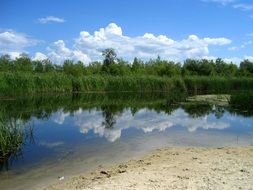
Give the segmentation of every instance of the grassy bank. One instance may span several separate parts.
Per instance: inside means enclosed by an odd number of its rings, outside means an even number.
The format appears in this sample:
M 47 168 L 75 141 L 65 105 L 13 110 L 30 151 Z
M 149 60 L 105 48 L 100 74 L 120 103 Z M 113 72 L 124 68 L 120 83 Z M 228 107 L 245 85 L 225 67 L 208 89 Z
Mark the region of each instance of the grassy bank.
M 0 73 L 0 95 L 6 95 L 11 94 L 13 95 L 23 93 L 60 92 L 80 92 L 103 91 L 134 91 L 138 92 L 155 91 L 170 91 L 176 89 L 185 90 L 184 81 L 180 78 L 169 78 L 141 76 L 128 76 L 130 77 L 124 76 L 121 77 L 117 76 L 108 76 L 104 75 L 98 76 L 90 76 L 76 77 L 68 75 L 57 73 L 40 74 L 18 73 Z
M 252 116 L 253 112 L 253 102 L 252 104 L 253 96 L 253 91 L 247 91 L 245 92 L 239 92 L 232 94 L 230 99 L 230 103 L 232 110 L 233 110 L 242 114 L 245 116 Z
M 226 92 L 236 90 L 246 90 L 253 89 L 253 77 L 244 78 L 214 77 L 206 77 L 196 76 L 181 78 L 183 77 L 171 77 L 145 76 L 121 76 L 99 75 L 77 77 L 60 73 L 48 73 L 42 74 L 15 72 L 17 73 L 1 73 L 0 75 L 0 95 L 13 95 L 35 93 L 40 93 L 44 92 L 48 93 L 61 92 L 80 92 L 103 91 L 122 91 L 145 92 L 166 91 L 166 92 L 175 90 L 192 92 L 196 93 L 203 92 Z
M 251 77 L 206 77 L 197 76 L 193 77 L 188 77 L 184 78 L 184 82 L 188 92 L 192 92 L 196 94 L 201 93 L 229 93 L 232 91 L 238 91 L 249 90 L 253 89 L 253 78 Z

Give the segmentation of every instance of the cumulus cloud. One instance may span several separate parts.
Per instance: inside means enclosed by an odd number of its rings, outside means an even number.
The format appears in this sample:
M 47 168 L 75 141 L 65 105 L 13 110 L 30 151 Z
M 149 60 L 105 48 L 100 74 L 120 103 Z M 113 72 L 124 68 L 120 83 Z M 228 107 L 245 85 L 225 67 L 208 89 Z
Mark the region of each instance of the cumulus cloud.
M 48 17 L 40 18 L 39 17 L 38 22 L 42 24 L 51 23 L 64 23 L 65 21 L 65 19 L 63 18 L 61 18 L 53 16 L 46 16 Z
M 47 59 L 48 57 L 44 54 L 40 52 L 36 52 L 34 58 L 33 56 L 33 60 L 39 60 L 39 61 Z
M 68 59 L 76 61 L 81 61 L 84 63 L 88 63 L 91 61 L 89 57 L 81 51 L 77 49 L 72 50 L 66 47 L 65 43 L 63 40 L 59 40 L 55 42 L 51 46 L 47 48 L 48 52 L 49 52 L 47 56 L 48 56 L 50 60 L 57 63 L 61 63 L 65 60 Z
M 7 54 L 11 57 L 10 58 L 14 60 L 14 59 L 19 58 L 22 53 L 22 52 L 8 51 L 6 52 L 0 52 L 0 54 Z
M 86 31 L 81 31 L 78 37 L 74 39 L 74 44 L 68 48 L 66 44 L 63 40 L 54 41 L 47 49 L 47 52 L 38 52 L 32 57 L 37 60 L 48 58 L 54 62 L 59 64 L 63 62 L 64 60 L 69 59 L 76 61 L 81 61 L 86 64 L 92 61 L 102 60 L 101 51 L 106 48 L 113 48 L 117 51 L 118 56 L 131 61 L 134 57 L 138 57 L 147 60 L 151 58 L 155 58 L 159 55 L 164 59 L 179 61 L 189 58 L 196 58 L 200 59 L 209 56 L 209 46 L 222 46 L 231 44 L 231 40 L 224 37 L 216 38 L 207 37 L 201 38 L 195 35 L 190 35 L 184 39 L 180 40 L 174 40 L 165 35 L 155 35 L 151 33 L 146 33 L 140 36 L 135 36 L 133 37 L 124 35 L 122 28 L 115 23 L 111 23 L 104 28 L 100 28 L 100 29 L 91 34 Z M 11 31 L 7 31 L 0 33 L 0 43 L 1 53 L 16 52 L 17 53 L 12 53 L 13 55 L 24 51 L 27 47 L 35 45 L 39 42 L 38 41 L 27 36 L 27 35 Z
M 25 34 L 16 32 L 12 30 L 8 30 L 6 31 L 0 32 L 0 53 L 5 53 L 14 54 L 15 51 L 15 54 L 25 51 L 23 50 L 27 47 L 33 46 L 38 44 L 38 40 L 33 39 L 28 36 Z
M 253 56 L 245 56 L 245 59 L 252 61 L 253 61 Z
M 188 38 L 178 41 L 174 40 L 170 38 L 165 35 L 159 35 L 157 36 L 151 33 L 146 33 L 141 36 L 132 37 L 124 35 L 121 27 L 114 23 L 110 23 L 106 28 L 101 28 L 97 31 L 92 34 L 86 31 L 81 31 L 78 38 L 75 39 L 74 49 L 78 50 L 84 54 L 90 57 L 91 60 L 97 60 L 101 59 L 101 50 L 111 47 L 116 49 L 118 56 L 130 60 L 135 57 L 139 57 L 145 59 L 153 58 L 159 55 L 163 58 L 168 59 L 172 59 L 181 60 L 187 58 L 201 58 L 205 56 L 209 55 L 209 46 L 221 46 L 226 45 L 231 43 L 231 40 L 223 37 L 219 38 L 200 38 L 195 35 L 189 35 Z

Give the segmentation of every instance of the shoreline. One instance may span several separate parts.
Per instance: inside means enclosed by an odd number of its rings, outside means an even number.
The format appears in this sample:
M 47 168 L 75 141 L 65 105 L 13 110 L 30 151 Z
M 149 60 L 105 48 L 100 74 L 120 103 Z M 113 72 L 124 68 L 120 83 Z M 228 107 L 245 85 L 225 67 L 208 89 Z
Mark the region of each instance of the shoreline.
M 100 166 L 94 172 L 86 173 L 67 179 L 60 178 L 57 183 L 38 188 L 38 189 L 42 190 L 74 189 L 72 190 L 109 189 L 253 189 L 253 146 L 239 146 L 237 147 L 207 148 L 189 147 L 175 147 L 158 149 L 143 156 L 118 164 L 107 167 Z

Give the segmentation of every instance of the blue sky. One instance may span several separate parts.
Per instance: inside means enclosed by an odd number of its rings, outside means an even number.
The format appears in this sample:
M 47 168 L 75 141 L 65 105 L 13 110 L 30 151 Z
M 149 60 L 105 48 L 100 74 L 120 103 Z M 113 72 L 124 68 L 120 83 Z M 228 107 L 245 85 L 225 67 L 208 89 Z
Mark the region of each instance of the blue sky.
M 8 53 L 14 58 L 18 56 L 20 52 L 26 52 L 34 59 L 41 59 L 48 58 L 60 64 L 65 59 L 81 60 L 86 63 L 95 60 L 101 59 L 101 50 L 110 47 L 115 48 L 119 57 L 131 60 L 136 56 L 143 59 L 155 58 L 158 54 L 164 59 L 169 59 L 181 61 L 187 58 L 206 58 L 210 59 L 220 57 L 228 61 L 233 61 L 238 62 L 244 58 L 253 59 L 253 0 L 247 0 L 135 0 L 122 1 L 116 0 L 77 0 L 73 1 L 59 0 L 0 0 L 0 54 Z

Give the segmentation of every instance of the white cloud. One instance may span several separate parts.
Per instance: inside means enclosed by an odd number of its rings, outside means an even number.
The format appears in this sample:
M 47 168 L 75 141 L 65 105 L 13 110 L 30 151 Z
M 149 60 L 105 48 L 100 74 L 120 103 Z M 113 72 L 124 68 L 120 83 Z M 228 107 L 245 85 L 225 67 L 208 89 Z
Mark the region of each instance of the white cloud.
M 245 59 L 249 59 L 247 60 L 253 61 L 253 56 L 245 56 Z
M 253 56 L 246 56 L 248 55 L 241 57 L 227 57 L 223 58 L 223 61 L 227 63 L 231 63 L 232 61 L 232 63 L 238 65 L 239 67 L 239 65 L 243 60 L 248 59 L 251 61 L 253 61 Z M 215 60 L 219 57 L 211 56 L 209 57 L 204 58 L 206 59 L 211 60 Z
M 248 46 L 252 45 L 253 41 L 252 40 L 248 40 L 250 41 L 245 42 L 239 47 L 244 48 L 247 46 Z
M 47 59 L 47 56 L 44 54 L 40 52 L 36 52 L 34 58 L 33 56 L 33 60 L 41 60 L 39 61 Z
M 209 54 L 209 46 L 222 46 L 230 44 L 231 40 L 223 37 L 219 38 L 212 38 L 208 37 L 204 38 L 200 38 L 195 35 L 190 35 L 186 38 L 181 40 L 174 40 L 164 35 L 155 35 L 151 33 L 145 33 L 144 35 L 132 37 L 124 35 L 122 29 L 114 23 L 110 23 L 106 28 L 101 28 L 92 34 L 86 31 L 81 31 L 79 36 L 76 38 L 72 47 L 68 48 L 63 40 L 59 40 L 53 43 L 47 49 L 48 53 L 37 52 L 33 57 L 34 60 L 40 60 L 48 58 L 58 64 L 63 62 L 64 60 L 69 59 L 76 61 L 80 60 L 87 65 L 91 61 L 102 60 L 101 51 L 106 48 L 113 47 L 117 52 L 118 56 L 131 61 L 135 56 L 146 60 L 160 55 L 163 59 L 167 59 L 179 61 L 189 58 L 215 58 Z M 0 54 L 8 53 L 14 59 L 18 57 L 20 53 L 25 52 L 25 48 L 36 45 L 39 41 L 31 38 L 25 34 L 19 33 L 11 30 L 0 33 Z M 238 63 L 243 59 L 241 58 L 235 57 L 233 58 L 226 58 L 224 59 L 230 62 L 232 60 Z M 252 44 L 252 41 L 243 43 L 241 48 L 244 46 Z M 235 47 L 230 47 L 229 50 L 235 49 Z
M 237 65 L 241 64 L 239 63 L 246 59 L 252 60 L 253 60 L 252 57 L 253 59 L 253 56 L 244 56 L 242 57 L 226 57 L 222 58 L 224 62 L 229 63 L 233 62 L 232 63 Z M 221 58 L 219 57 L 211 56 L 207 56 L 203 58 L 209 60 L 214 60 L 214 62 L 217 58 Z
M 253 35 L 253 33 L 250 33 L 246 35 L 252 37 Z
M 23 52 L 26 47 L 28 47 L 36 45 L 38 42 L 38 40 L 33 39 L 26 35 L 27 34 L 18 33 L 12 30 L 8 30 L 0 33 L 0 53 L 19 52 Z
M 226 5 L 232 5 L 230 6 L 236 9 L 239 9 L 245 11 L 253 10 L 253 4 L 237 3 L 235 3 L 239 1 L 237 0 L 201 0 L 204 2 L 209 2 L 218 3 L 225 6 Z
M 8 51 L 9 52 L 3 52 L 4 55 L 5 53 L 9 55 L 12 60 L 13 58 L 13 60 L 20 57 L 20 54 L 23 52 L 14 52 L 16 51 L 12 52 Z
M 218 3 L 224 5 L 226 5 L 234 2 L 237 0 L 201 0 L 204 2 L 211 2 Z
M 40 18 L 39 17 L 38 22 L 42 24 L 51 23 L 64 23 L 65 21 L 65 19 L 63 18 L 61 18 L 53 16 L 46 16 L 48 17 Z
M 204 38 L 205 39 L 203 39 L 205 43 L 206 41 L 206 45 L 222 45 L 220 46 L 225 45 L 232 43 L 230 42 L 232 41 L 226 38 Z
M 114 23 L 110 23 L 106 28 L 101 28 L 92 34 L 86 31 L 81 31 L 79 36 L 75 39 L 72 47 L 68 48 L 63 40 L 59 40 L 55 42 L 47 48 L 48 53 L 37 52 L 32 58 L 38 60 L 49 58 L 56 63 L 62 63 L 65 59 L 70 59 L 75 61 L 79 60 L 86 64 L 93 60 L 102 60 L 101 52 L 103 49 L 111 47 L 115 49 L 119 57 L 129 60 L 131 60 L 136 56 L 145 60 L 156 57 L 158 55 L 165 59 L 177 60 L 178 61 L 188 58 L 203 58 L 209 56 L 209 46 L 222 46 L 230 44 L 231 40 L 223 37 L 219 38 L 212 38 L 208 37 L 204 38 L 200 38 L 195 35 L 190 35 L 186 38 L 181 40 L 174 40 L 164 35 L 155 35 L 151 33 L 145 33 L 144 35 L 132 37 L 124 35 L 122 29 Z M 7 53 L 12 54 L 12 57 L 16 57 L 22 52 L 26 52 L 25 48 L 36 45 L 39 41 L 31 38 L 24 34 L 10 30 L 0 33 L 0 54 Z
M 53 62 L 60 63 L 67 59 L 76 60 L 74 61 L 80 60 L 86 64 L 91 61 L 100 60 L 102 59 L 101 52 L 104 49 L 109 48 L 113 48 L 117 51 L 118 56 L 131 61 L 135 56 L 145 60 L 157 57 L 159 54 L 162 58 L 167 59 L 182 60 L 188 58 L 202 58 L 209 55 L 209 46 L 223 46 L 231 43 L 231 40 L 223 37 L 219 38 L 200 38 L 195 35 L 191 35 L 187 38 L 180 41 L 173 40 L 164 35 L 160 35 L 156 36 L 151 33 L 146 33 L 141 36 L 132 37 L 123 35 L 122 29 L 113 22 L 106 27 L 100 29 L 92 34 L 86 31 L 81 31 L 78 38 L 76 38 L 72 47 L 73 48 L 68 48 L 63 40 L 59 40 L 55 42 L 49 47 L 47 48 L 48 52 L 47 57 L 51 59 Z
M 227 49 L 230 51 L 234 51 L 238 50 L 238 47 L 234 46 L 230 47 Z
M 203 59 L 210 60 L 215 60 L 219 57 L 211 56 L 204 56 Z
M 236 4 L 232 6 L 234 7 L 233 8 L 239 9 L 245 11 L 253 10 L 253 4 Z
M 228 63 L 232 62 L 238 65 L 241 64 L 239 63 L 246 59 L 251 60 L 249 61 L 253 61 L 253 56 L 249 56 L 247 55 L 241 58 L 238 57 L 224 58 L 224 61 Z
M 224 58 L 223 60 L 227 63 L 232 63 L 230 62 L 237 64 L 238 66 L 243 59 L 238 57 L 231 57 L 229 58 Z
M 187 38 L 180 41 L 173 40 L 164 35 L 160 35 L 156 36 L 150 33 L 146 33 L 142 36 L 131 37 L 123 35 L 122 29 L 114 23 L 110 23 L 106 28 L 101 28 L 97 31 L 92 34 L 86 31 L 81 31 L 79 37 L 75 40 L 74 49 L 81 51 L 83 54 L 88 55 L 93 60 L 97 60 L 101 59 L 101 50 L 111 47 L 117 51 L 118 56 L 128 59 L 132 59 L 135 57 L 139 57 L 145 59 L 153 58 L 159 55 L 163 58 L 167 59 L 171 59 L 182 60 L 186 58 L 201 58 L 209 55 L 209 46 L 213 45 L 216 46 L 221 46 L 226 45 L 231 43 L 231 40 L 223 37 L 221 38 L 200 38 L 195 35 L 191 35 Z
M 86 64 L 90 62 L 90 58 L 85 54 L 81 51 L 77 49 L 72 50 L 66 47 L 65 43 L 63 40 L 59 40 L 51 44 L 53 45 L 47 48 L 47 49 L 49 52 L 47 56 L 49 57 L 49 59 L 56 63 L 61 63 L 65 60 L 68 59 L 76 61 L 81 61 Z
M 253 41 L 251 40 L 244 42 L 239 46 L 237 47 L 238 46 L 233 46 L 228 48 L 229 51 L 237 51 L 241 49 L 248 47 L 246 46 L 251 46 L 253 43 Z

